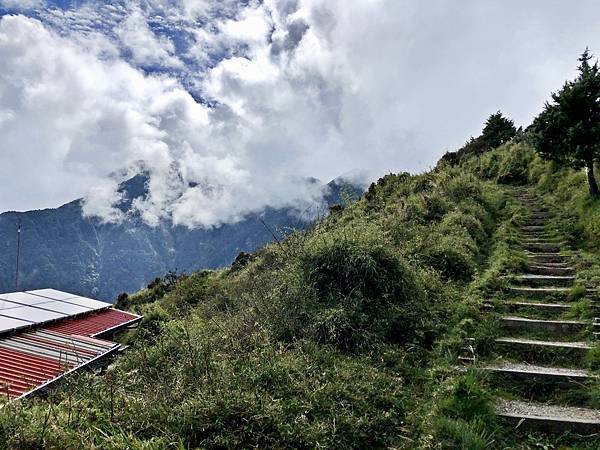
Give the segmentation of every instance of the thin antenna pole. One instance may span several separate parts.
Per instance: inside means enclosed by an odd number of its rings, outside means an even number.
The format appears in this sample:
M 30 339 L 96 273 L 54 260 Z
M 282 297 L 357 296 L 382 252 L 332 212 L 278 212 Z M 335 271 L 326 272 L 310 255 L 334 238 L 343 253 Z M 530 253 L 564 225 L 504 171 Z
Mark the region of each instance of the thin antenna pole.
M 15 290 L 18 291 L 19 283 L 19 273 L 20 255 L 20 251 L 21 229 L 21 219 L 18 219 L 17 228 L 17 249 L 16 264 L 15 285 Z

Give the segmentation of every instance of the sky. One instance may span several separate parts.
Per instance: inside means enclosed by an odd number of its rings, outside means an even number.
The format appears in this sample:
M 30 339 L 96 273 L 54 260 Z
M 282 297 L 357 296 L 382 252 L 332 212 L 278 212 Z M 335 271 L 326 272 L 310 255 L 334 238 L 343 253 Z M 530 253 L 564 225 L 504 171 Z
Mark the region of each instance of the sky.
M 322 190 L 308 179 L 317 178 L 325 182 L 342 175 L 367 181 L 391 172 L 421 172 L 431 168 L 445 151 L 458 149 L 469 137 L 478 135 L 486 118 L 499 109 L 519 126 L 528 126 L 553 91 L 576 74 L 577 58 L 586 47 L 600 55 L 600 3 L 596 0 L 486 0 L 126 0 L 107 2 L 79 0 L 0 0 L 0 211 L 48 208 L 85 196 L 84 213 L 108 221 L 124 220 L 116 205 L 119 201 L 118 182 L 142 170 L 149 174 L 149 196 L 133 206 L 150 225 L 166 220 L 191 227 L 212 227 L 242 219 L 246 214 L 270 207 L 294 206 L 301 208 L 319 201 Z

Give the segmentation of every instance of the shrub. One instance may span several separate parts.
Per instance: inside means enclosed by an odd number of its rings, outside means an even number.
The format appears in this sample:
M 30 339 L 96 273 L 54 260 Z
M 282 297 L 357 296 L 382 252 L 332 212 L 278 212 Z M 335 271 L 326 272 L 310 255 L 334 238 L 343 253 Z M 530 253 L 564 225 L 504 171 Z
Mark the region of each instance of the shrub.
M 479 450 L 490 448 L 494 441 L 491 432 L 487 430 L 485 424 L 478 421 L 470 422 L 459 419 L 450 419 L 446 417 L 438 417 L 435 423 L 435 427 L 437 432 L 436 439 L 446 449 Z
M 458 211 L 453 211 L 445 215 L 440 225 L 440 232 L 443 234 L 448 234 L 456 232 L 457 229 L 464 229 L 472 239 L 479 244 L 483 244 L 487 237 L 483 226 L 480 220 L 478 220 L 475 216 Z
M 458 378 L 453 387 L 449 396 L 441 402 L 441 412 L 450 417 L 462 419 L 469 421 L 476 419 L 484 423 L 490 424 L 495 421 L 495 415 L 492 403 L 492 394 L 484 388 L 474 373 L 469 372 Z
M 399 257 L 381 244 L 361 241 L 355 238 L 322 241 L 301 258 L 300 265 L 305 284 L 312 287 L 316 295 L 317 302 L 323 305 L 314 316 L 314 325 L 311 327 L 317 339 L 332 343 L 345 350 L 357 348 L 362 343 L 372 340 L 374 335 L 380 340 L 390 339 L 399 342 L 414 339 L 422 333 L 425 325 L 421 316 L 427 316 L 425 312 L 428 306 L 425 298 L 424 291 L 413 270 Z
M 450 280 L 469 281 L 476 271 L 476 261 L 474 257 L 477 247 L 473 240 L 466 235 L 447 235 L 439 233 L 430 235 L 418 248 L 414 250 L 416 256 L 421 262 L 430 266 L 436 269 L 445 277 Z
M 527 183 L 529 179 L 529 166 L 534 157 L 533 151 L 530 147 L 523 143 L 519 143 L 509 147 L 509 149 L 502 160 L 497 178 L 498 183 L 505 184 L 512 184 L 523 185 Z
M 464 173 L 451 174 L 448 179 L 441 182 L 441 188 L 447 199 L 453 202 L 460 202 L 468 199 L 472 201 L 481 201 L 483 192 L 480 182 L 473 174 L 462 172 Z

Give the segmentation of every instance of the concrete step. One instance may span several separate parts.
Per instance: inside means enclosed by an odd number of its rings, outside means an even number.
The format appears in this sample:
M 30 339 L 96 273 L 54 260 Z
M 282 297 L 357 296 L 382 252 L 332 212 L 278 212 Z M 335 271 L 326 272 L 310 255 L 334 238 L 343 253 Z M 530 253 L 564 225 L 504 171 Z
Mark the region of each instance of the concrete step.
M 539 275 L 565 276 L 573 275 L 575 272 L 575 268 L 568 266 L 542 265 L 532 265 L 528 267 L 529 273 Z
M 521 244 L 543 244 L 547 243 L 552 244 L 565 245 L 567 244 L 562 237 L 550 236 L 540 236 L 534 235 L 530 236 L 526 235 L 522 235 L 521 240 Z
M 563 241 L 563 239 L 555 235 L 555 234 L 543 231 L 521 231 L 521 240 L 524 242 L 552 242 L 554 243 Z
M 538 403 L 513 400 L 498 399 L 496 403 L 496 414 L 512 423 L 522 429 L 533 429 L 553 433 L 563 433 L 568 431 L 576 433 L 587 434 L 596 433 L 600 431 L 600 411 L 584 408 L 560 406 Z
M 543 226 L 547 224 L 548 220 L 545 218 L 527 218 L 523 224 L 523 226 Z
M 573 284 L 575 277 L 571 275 L 543 275 L 526 273 L 524 274 L 511 277 L 513 283 L 523 286 L 532 287 L 536 287 L 569 286 Z
M 561 246 L 562 243 L 542 242 L 522 242 L 522 248 L 530 252 L 539 253 L 551 253 L 560 252 Z
M 563 243 L 564 239 L 548 234 L 544 234 L 522 233 L 519 240 L 520 243 L 537 243 L 541 242 L 558 243 Z
M 553 312 L 556 314 L 561 314 L 571 309 L 571 305 L 567 302 L 550 302 L 528 301 L 508 300 L 503 302 L 500 304 L 507 306 L 509 309 L 518 311 L 518 310 L 523 308 L 530 309 L 539 310 L 540 313 L 546 313 Z M 596 302 L 591 302 L 590 308 L 600 314 L 600 303 Z M 494 307 L 492 302 L 486 302 L 490 307 Z M 599 319 L 598 325 L 600 328 L 600 317 Z M 593 322 L 594 327 L 596 322 Z
M 520 347 L 545 348 L 550 349 L 555 348 L 576 351 L 586 351 L 591 349 L 592 347 L 589 343 L 580 341 L 571 342 L 549 341 L 530 339 L 510 337 L 503 337 L 495 339 L 497 343 Z
M 506 305 L 511 309 L 516 310 L 523 308 L 529 308 L 536 309 L 547 312 L 550 311 L 556 312 L 556 314 L 560 314 L 570 309 L 570 305 L 566 303 L 546 303 L 538 302 L 516 301 L 506 301 L 502 303 Z
M 486 371 L 495 372 L 507 375 L 529 377 L 536 377 L 559 381 L 568 381 L 572 380 L 583 381 L 598 377 L 585 370 L 557 367 L 549 367 L 523 363 L 501 362 L 501 363 L 484 366 L 481 369 Z
M 527 253 L 526 255 L 529 259 L 531 261 L 537 264 L 560 263 L 567 263 L 571 261 L 571 257 L 557 252 L 549 252 L 547 253 Z
M 543 332 L 552 333 L 558 335 L 566 335 L 580 332 L 592 324 L 590 322 L 567 320 L 550 320 L 534 319 L 512 316 L 500 317 L 500 324 L 502 328 L 518 331 L 537 332 Z
M 532 211 L 530 210 L 529 218 L 538 219 L 547 219 L 551 217 L 552 216 L 549 212 L 545 211 L 539 211 L 541 210 L 536 211 Z
M 554 235 L 551 235 L 547 233 L 542 233 L 537 232 L 533 233 L 522 233 L 521 238 L 521 242 L 526 243 L 550 243 L 554 244 L 559 243 L 565 243 L 563 237 Z M 528 234 L 534 237 L 527 237 Z
M 527 226 L 522 226 L 521 229 L 522 231 L 527 232 L 544 232 L 546 231 L 546 227 L 545 226 L 537 225 L 531 225 Z
M 572 265 L 571 267 L 570 261 L 565 260 L 565 262 L 547 262 L 543 263 L 534 261 L 536 258 L 531 257 L 528 259 L 530 259 L 529 263 L 530 265 L 546 267 L 553 268 L 570 268 L 574 269 Z M 566 255 L 565 258 L 569 258 Z
M 474 364 L 476 360 L 475 357 L 469 356 L 458 356 L 458 360 L 461 365 L 469 365 Z
M 509 292 L 517 295 L 521 295 L 537 297 L 554 296 L 565 296 L 569 294 L 571 288 L 559 287 L 529 287 L 509 286 Z

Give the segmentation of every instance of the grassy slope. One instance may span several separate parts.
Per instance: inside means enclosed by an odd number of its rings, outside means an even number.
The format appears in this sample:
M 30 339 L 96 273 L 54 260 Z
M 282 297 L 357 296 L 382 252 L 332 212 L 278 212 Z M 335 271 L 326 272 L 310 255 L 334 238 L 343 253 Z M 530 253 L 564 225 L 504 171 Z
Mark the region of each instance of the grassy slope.
M 541 194 L 557 205 L 575 204 L 577 208 L 564 208 L 569 237 L 588 251 L 584 275 L 589 283 L 598 279 L 597 246 L 600 206 L 587 200 L 583 175 L 569 171 L 555 172 L 553 167 L 536 159 L 527 144 L 515 142 L 451 168 L 443 165 L 425 175 L 391 174 L 379 180 L 359 202 L 335 211 L 312 229 L 265 248 L 224 271 L 197 273 L 170 283 L 163 280 L 120 303 L 146 316 L 141 328 L 127 338 L 133 347 L 102 377 L 86 374 L 74 377 L 48 398 L 11 405 L 0 410 L 0 441 L 7 448 L 162 448 L 231 447 L 482 448 L 493 442 L 493 447 L 556 443 L 541 435 L 515 436 L 497 424 L 491 410 L 491 391 L 472 374 L 458 375 L 453 368 L 467 336 L 474 337 L 478 351 L 486 351 L 497 331 L 492 320 L 480 312 L 482 299 L 501 282 L 499 275 L 523 264 L 523 257 L 511 247 L 522 210 L 508 199 L 498 182 L 533 182 Z

